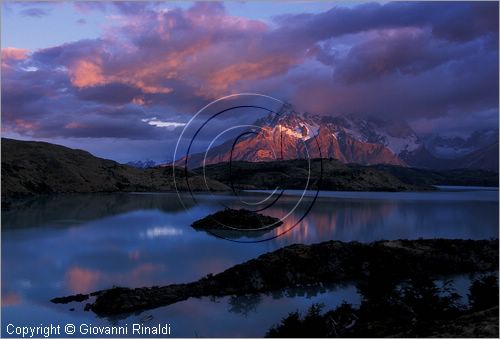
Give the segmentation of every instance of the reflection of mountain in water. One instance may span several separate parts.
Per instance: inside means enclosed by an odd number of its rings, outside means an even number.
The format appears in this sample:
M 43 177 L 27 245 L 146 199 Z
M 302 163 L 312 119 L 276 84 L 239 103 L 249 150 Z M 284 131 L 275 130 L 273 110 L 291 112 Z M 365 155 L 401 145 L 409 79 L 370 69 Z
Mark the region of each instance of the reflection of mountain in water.
M 295 226 L 303 214 L 302 207 L 297 214 L 292 214 L 285 219 L 283 225 L 274 230 L 275 235 L 281 234 L 293 227 L 295 228 L 291 231 L 287 232 L 284 238 L 287 244 L 296 243 L 311 242 L 311 239 L 338 239 L 338 233 L 343 233 L 347 231 L 352 234 L 365 232 L 368 224 L 381 224 L 386 216 L 392 212 L 397 206 L 397 202 L 389 201 L 372 202 L 369 206 L 365 201 L 347 200 L 345 201 L 339 200 L 334 203 L 318 200 L 313 208 L 313 212 L 309 213 L 297 226 Z M 281 207 L 272 208 L 269 212 L 270 215 L 279 216 L 285 216 L 289 210 Z M 344 229 L 347 224 L 349 229 Z
M 211 230 L 208 234 L 221 236 L 230 239 L 241 239 L 245 238 L 256 240 L 280 236 L 280 240 L 288 244 L 319 241 L 326 239 L 338 239 L 339 233 L 344 235 L 351 234 L 353 239 L 366 232 L 370 232 L 370 225 L 383 225 L 386 217 L 397 209 L 398 201 L 373 201 L 369 203 L 363 200 L 343 200 L 327 201 L 321 199 L 317 200 L 311 212 L 301 219 L 311 202 L 312 197 L 307 197 L 302 200 L 294 211 L 290 213 L 297 202 L 299 197 L 294 198 L 286 196 L 280 199 L 280 203 L 265 210 L 261 213 L 282 219 L 283 224 L 275 228 L 251 232 L 231 230 Z
M 4 228 L 12 228 L 41 226 L 51 224 L 72 224 L 99 219 L 104 217 L 121 214 L 136 210 L 140 210 L 155 209 L 167 212 L 171 212 L 182 211 L 184 208 L 180 203 L 176 194 L 156 194 L 112 193 L 108 194 L 102 193 L 94 193 L 92 194 L 70 194 L 45 196 L 27 200 L 17 208 L 8 210 L 2 211 L 2 224 Z M 184 204 L 190 207 L 187 198 Z
M 393 200 L 335 199 L 318 199 L 311 212 L 295 228 L 276 240 L 280 246 L 296 243 L 312 243 L 329 239 L 345 241 L 356 240 L 366 242 L 384 239 L 390 239 L 424 237 L 442 237 L 447 238 L 452 234 L 460 234 L 465 237 L 480 238 L 485 236 L 498 225 L 498 203 L 494 201 L 459 201 L 437 200 L 420 201 L 408 200 Z M 286 218 L 281 226 L 274 230 L 274 235 L 281 234 L 295 225 L 303 213 L 305 206 L 300 206 L 295 213 Z M 282 203 L 266 211 L 267 214 L 277 217 L 283 217 L 291 208 L 291 203 Z M 481 216 L 482 223 L 478 223 L 474 216 Z
M 498 227 L 498 202 L 494 199 L 490 201 L 474 201 L 475 192 L 460 194 L 464 196 L 471 196 L 470 200 L 450 200 L 449 194 L 439 198 L 441 193 L 405 193 L 407 198 L 400 199 L 390 193 L 386 193 L 387 199 L 370 199 L 370 193 L 359 193 L 358 198 L 318 198 L 309 213 L 301 220 L 311 201 L 312 197 L 305 197 L 294 212 L 290 213 L 300 197 L 282 196 L 278 203 L 260 213 L 282 219 L 283 224 L 270 232 L 259 234 L 250 234 L 246 232 L 235 232 L 235 234 L 223 234 L 226 238 L 239 239 L 245 237 L 249 240 L 260 240 L 282 235 L 272 241 L 276 247 L 297 243 L 313 243 L 332 239 L 332 240 L 369 242 L 384 239 L 390 239 L 424 237 L 440 237 L 449 238 L 450 235 L 476 239 L 485 237 Z M 481 192 L 482 197 L 490 194 L 487 192 Z M 479 215 L 482 221 L 478 224 Z M 239 207 L 230 205 L 233 209 Z M 361 197 L 366 194 L 366 199 Z M 493 196 L 496 192 L 490 192 Z

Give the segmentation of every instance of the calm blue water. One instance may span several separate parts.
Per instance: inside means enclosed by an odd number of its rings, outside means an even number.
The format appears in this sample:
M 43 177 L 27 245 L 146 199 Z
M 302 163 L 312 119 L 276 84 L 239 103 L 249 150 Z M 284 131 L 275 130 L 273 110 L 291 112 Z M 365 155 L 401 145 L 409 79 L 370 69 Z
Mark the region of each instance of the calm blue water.
M 294 228 L 282 236 L 269 241 L 243 244 L 224 240 L 190 227 L 191 222 L 226 206 L 242 207 L 237 198 L 227 195 L 197 195 L 197 205 L 185 198 L 186 208 L 180 204 L 176 194 L 116 194 L 70 195 L 35 199 L 20 210 L 3 211 L 2 216 L 2 336 L 8 336 L 5 325 L 51 324 L 127 324 L 143 321 L 147 324 L 170 323 L 173 336 L 261 336 L 290 311 L 307 309 L 313 302 L 323 302 L 330 308 L 345 300 L 356 303 L 360 299 L 352 285 L 326 287 L 322 290 L 299 290 L 255 296 L 192 299 L 155 310 L 110 319 L 97 317 L 92 313 L 82 311 L 82 304 L 55 305 L 48 301 L 53 297 L 94 291 L 115 285 L 131 287 L 158 285 L 196 280 L 209 273 L 215 273 L 269 251 L 294 243 L 314 243 L 327 240 L 357 241 L 368 242 L 383 239 L 444 237 L 475 239 L 498 238 L 498 190 L 475 188 L 455 188 L 443 187 L 441 192 L 362 193 L 358 192 L 322 192 L 309 214 Z M 302 217 L 312 198 L 307 197 L 295 207 L 301 192 L 292 191 L 263 213 L 280 217 L 289 215 L 278 229 L 249 237 L 237 233 L 223 235 L 237 241 L 261 240 L 287 231 Z M 266 193 L 245 193 L 241 199 L 249 204 L 266 198 Z

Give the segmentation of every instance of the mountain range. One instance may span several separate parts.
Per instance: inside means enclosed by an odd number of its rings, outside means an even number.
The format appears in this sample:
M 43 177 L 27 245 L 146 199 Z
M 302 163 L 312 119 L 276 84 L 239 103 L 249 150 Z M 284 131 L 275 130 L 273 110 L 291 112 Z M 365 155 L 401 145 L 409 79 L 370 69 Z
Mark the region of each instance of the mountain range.
M 333 158 L 345 163 L 354 163 L 364 165 L 372 165 L 381 164 L 434 169 L 472 168 L 498 171 L 498 129 L 476 131 L 468 138 L 432 136 L 425 140 L 417 135 L 407 123 L 400 121 L 389 121 L 371 117 L 362 117 L 353 115 L 323 116 L 296 112 L 291 105 L 285 105 L 279 113 L 272 113 L 254 123 L 259 129 L 238 139 L 236 143 L 230 140 L 210 149 L 204 163 L 208 165 L 233 160 L 237 160 L 254 162 L 308 158 Z M 196 153 L 189 156 L 188 167 L 195 168 L 203 165 L 204 153 Z M 184 165 L 185 157 L 175 162 L 179 165 Z

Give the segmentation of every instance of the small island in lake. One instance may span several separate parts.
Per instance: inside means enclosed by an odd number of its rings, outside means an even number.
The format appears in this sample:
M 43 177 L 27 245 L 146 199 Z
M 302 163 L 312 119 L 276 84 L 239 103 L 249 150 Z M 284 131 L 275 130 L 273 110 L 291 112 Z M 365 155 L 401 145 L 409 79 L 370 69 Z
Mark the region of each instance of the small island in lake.
M 222 211 L 214 213 L 194 222 L 191 226 L 198 230 L 230 230 L 255 231 L 273 227 L 274 228 L 280 226 L 283 222 L 278 218 L 265 215 L 252 211 L 244 209 L 233 209 L 227 208 Z

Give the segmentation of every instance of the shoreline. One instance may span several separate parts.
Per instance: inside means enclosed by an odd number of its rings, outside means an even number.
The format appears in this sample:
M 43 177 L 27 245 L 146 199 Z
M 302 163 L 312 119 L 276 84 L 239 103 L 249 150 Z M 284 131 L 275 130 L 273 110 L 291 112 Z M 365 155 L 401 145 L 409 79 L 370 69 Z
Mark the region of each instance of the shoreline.
M 102 316 L 113 315 L 151 309 L 172 304 L 192 297 L 238 295 L 249 293 L 263 293 L 284 288 L 351 281 L 357 283 L 365 281 L 378 272 L 389 272 L 397 279 L 403 279 L 415 276 L 432 276 L 491 271 L 498 271 L 498 240 L 420 239 L 418 240 L 402 240 L 380 241 L 369 243 L 330 241 L 309 245 L 295 244 L 267 253 L 243 263 L 234 266 L 218 274 L 209 274 L 203 278 L 189 283 L 137 288 L 116 287 L 87 294 L 81 294 L 51 299 L 53 303 L 83 302 L 93 296 L 97 297 L 93 304 L 87 304 L 86 309 Z
M 376 197 L 377 194 L 391 194 L 391 196 L 397 196 L 398 200 L 415 199 L 414 194 L 430 194 L 428 193 L 436 194 L 459 193 L 472 191 L 495 192 L 499 191 L 499 186 L 448 186 L 435 186 L 437 190 L 391 191 L 358 191 L 336 190 L 320 190 L 318 197 L 320 199 L 324 198 L 359 199 L 367 198 L 359 195 L 366 194 L 376 195 L 369 198 L 372 199 L 387 199 L 387 196 L 380 197 Z M 189 191 L 177 191 L 173 190 L 167 191 L 154 191 L 111 191 L 89 192 L 67 192 L 12 195 L 2 196 L 2 210 L 11 210 L 22 206 L 38 199 L 49 198 L 55 198 L 65 196 L 70 196 L 104 194 L 124 194 L 147 195 L 156 195 L 189 194 Z M 230 190 L 209 192 L 205 190 L 197 191 L 193 189 L 193 193 L 201 197 L 205 196 L 209 197 L 218 195 L 223 196 L 233 193 Z M 241 190 L 241 193 L 258 194 L 266 195 L 273 191 L 269 190 L 251 189 L 253 190 Z M 283 195 L 284 196 L 294 197 L 302 194 L 301 190 L 285 189 Z M 303 197 L 313 197 L 316 191 L 306 191 Z

